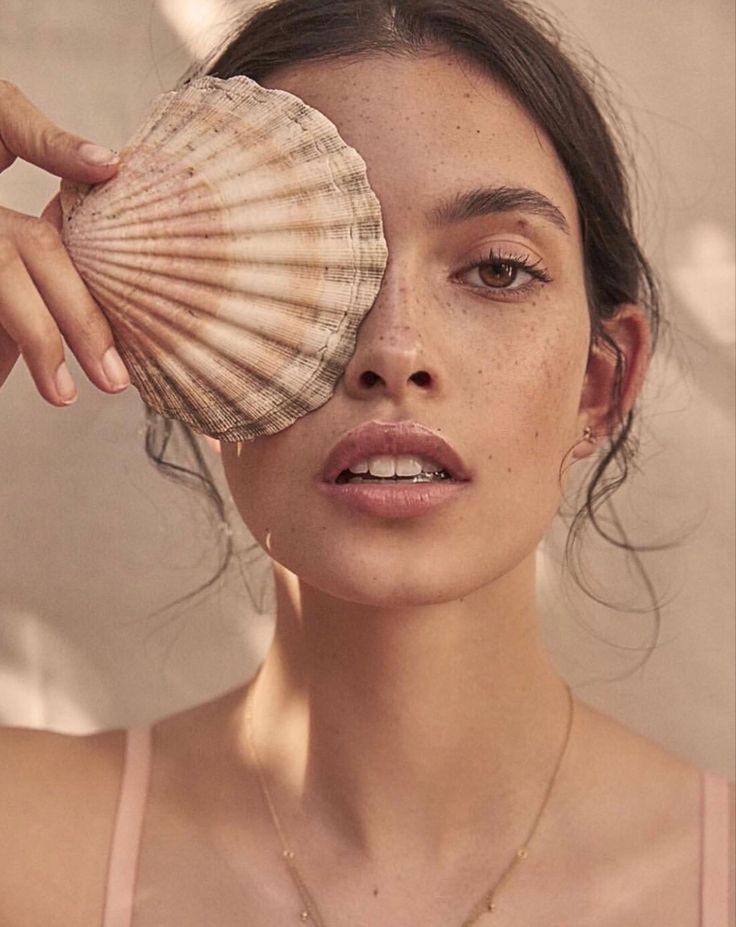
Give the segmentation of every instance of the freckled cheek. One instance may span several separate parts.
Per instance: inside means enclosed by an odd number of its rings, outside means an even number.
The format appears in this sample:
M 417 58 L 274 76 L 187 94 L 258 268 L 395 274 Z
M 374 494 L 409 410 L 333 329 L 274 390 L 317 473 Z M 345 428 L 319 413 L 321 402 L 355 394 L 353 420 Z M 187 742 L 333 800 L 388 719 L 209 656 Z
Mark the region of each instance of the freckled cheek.
M 529 463 L 549 463 L 550 459 L 560 457 L 567 451 L 574 437 L 587 351 L 587 336 L 581 331 L 572 339 L 570 330 L 562 326 L 545 326 L 528 324 L 508 338 L 496 337 L 493 346 L 473 369 L 479 400 L 476 405 L 485 405 L 484 428 L 490 439 L 494 437 L 504 445 L 509 459 L 522 457 Z
M 575 377 L 571 376 L 574 368 L 570 365 L 561 363 L 561 358 L 557 356 L 542 361 L 528 371 L 529 375 L 525 385 L 519 392 L 524 407 L 519 412 L 520 421 L 525 423 L 529 431 L 533 430 L 537 438 L 537 447 L 540 453 L 565 446 L 569 443 L 570 432 L 573 427 L 579 400 L 579 384 Z

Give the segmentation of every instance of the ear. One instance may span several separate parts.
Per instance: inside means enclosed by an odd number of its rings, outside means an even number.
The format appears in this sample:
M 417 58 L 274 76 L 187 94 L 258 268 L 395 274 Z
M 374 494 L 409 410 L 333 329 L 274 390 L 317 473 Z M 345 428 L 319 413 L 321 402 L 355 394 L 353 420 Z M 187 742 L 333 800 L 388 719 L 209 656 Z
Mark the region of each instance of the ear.
M 221 456 L 221 446 L 219 440 L 205 435 L 199 435 L 200 440 L 209 448 L 211 452 L 215 453 L 216 455 Z
M 591 345 L 581 398 L 578 421 L 581 435 L 587 427 L 598 437 L 610 434 L 626 417 L 631 410 L 643 386 L 651 355 L 651 331 L 645 311 L 638 304 L 622 304 L 612 319 L 602 320 L 601 325 L 605 334 L 617 347 L 621 358 L 620 391 L 618 399 L 614 393 L 616 378 L 617 355 L 612 346 L 605 337 L 597 336 Z M 596 448 L 592 441 L 580 441 L 573 453 L 576 458 L 589 456 Z

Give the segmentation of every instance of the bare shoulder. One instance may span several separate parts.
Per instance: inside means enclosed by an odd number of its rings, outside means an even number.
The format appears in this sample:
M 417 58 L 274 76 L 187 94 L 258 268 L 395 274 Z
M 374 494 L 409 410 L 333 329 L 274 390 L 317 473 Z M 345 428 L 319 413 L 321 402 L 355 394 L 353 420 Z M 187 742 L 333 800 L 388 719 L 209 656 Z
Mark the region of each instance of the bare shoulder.
M 685 925 L 698 924 L 701 886 L 702 792 L 704 768 L 593 708 L 576 700 L 577 743 L 571 754 L 573 774 L 562 809 L 573 845 L 592 847 L 588 860 L 591 879 L 604 888 L 599 900 L 616 913 L 616 924 Z M 608 883 L 600 874 L 607 871 L 616 873 Z M 576 878 L 583 878 L 578 857 Z M 612 869 L 611 859 L 619 861 Z M 629 886 L 625 895 L 622 885 Z
M 579 733 L 576 795 L 579 802 L 590 796 L 590 809 L 603 816 L 609 813 L 615 818 L 623 831 L 627 822 L 649 822 L 653 831 L 660 831 L 666 823 L 671 830 L 678 826 L 686 829 L 691 836 L 700 829 L 702 780 L 703 769 L 694 762 L 639 733 L 613 717 L 585 704 L 576 702 L 576 721 Z
M 103 900 L 104 876 L 122 771 L 125 736 L 123 730 L 78 736 L 18 727 L 0 727 L 0 806 L 3 824 L 0 830 L 0 921 L 5 927 L 45 925 L 59 922 L 83 925 L 100 923 Z
M 728 908 L 728 924 L 736 924 L 736 783 L 732 781 L 728 783 L 728 797 L 727 808 L 723 810 L 727 816 L 727 859 L 724 870 L 727 874 Z M 713 825 L 717 827 L 723 822 L 716 820 Z

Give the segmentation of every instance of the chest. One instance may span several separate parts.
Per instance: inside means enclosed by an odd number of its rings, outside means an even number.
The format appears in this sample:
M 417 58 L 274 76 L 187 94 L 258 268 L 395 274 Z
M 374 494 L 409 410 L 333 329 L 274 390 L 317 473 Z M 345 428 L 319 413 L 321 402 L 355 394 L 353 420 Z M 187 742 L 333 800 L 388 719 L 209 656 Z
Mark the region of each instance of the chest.
M 201 778 L 202 787 L 193 806 L 190 783 L 178 783 L 165 767 L 154 762 L 139 843 L 127 851 L 135 868 L 133 917 L 130 924 L 121 922 L 119 927 L 286 927 L 301 924 L 302 899 L 280 855 L 281 846 L 256 785 L 234 792 L 210 774 Z M 571 850 L 552 843 L 528 859 L 498 895 L 496 911 L 477 920 L 478 927 L 642 927 L 700 927 L 700 826 L 698 806 L 693 804 L 689 827 L 644 843 L 634 852 L 607 854 L 605 847 L 618 845 L 612 835 L 590 834 Z M 102 927 L 107 873 L 120 780 L 112 775 L 101 788 L 69 791 L 80 796 L 78 808 L 70 808 L 67 800 L 56 816 L 45 808 L 30 858 L 34 865 L 18 868 L 17 902 L 6 927 Z M 478 858 L 465 872 L 447 873 L 415 865 L 410 858 L 378 874 L 339 858 L 310 857 L 307 846 L 299 869 L 323 916 L 324 927 L 459 927 L 498 870 Z
M 142 842 L 132 927 L 199 927 L 206 922 L 222 927 L 269 927 L 305 924 L 300 915 L 304 905 L 298 889 L 280 855 L 281 847 L 270 822 L 257 807 L 239 809 L 237 819 L 214 830 L 172 813 L 171 807 L 155 802 L 149 808 Z M 700 859 L 699 828 L 695 825 L 689 834 L 662 840 L 638 855 L 591 864 L 582 846 L 576 866 L 553 857 L 527 860 L 497 895 L 495 912 L 478 918 L 478 927 L 517 927 L 524 924 L 552 927 L 700 927 Z M 379 875 L 336 859 L 309 859 L 297 861 L 299 872 L 327 927 L 459 927 L 490 882 L 480 860 L 463 872 L 449 874 L 413 866 L 411 860 Z

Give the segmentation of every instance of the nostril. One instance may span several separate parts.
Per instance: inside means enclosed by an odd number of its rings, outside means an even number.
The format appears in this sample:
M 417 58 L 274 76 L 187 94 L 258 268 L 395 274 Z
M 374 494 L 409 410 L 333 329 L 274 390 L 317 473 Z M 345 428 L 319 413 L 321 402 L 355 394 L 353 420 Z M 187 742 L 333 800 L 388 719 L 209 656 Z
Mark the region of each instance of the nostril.
M 425 386 L 429 385 L 430 381 L 430 375 L 425 371 L 418 371 L 417 373 L 413 374 L 411 378 L 417 385 L 421 386 Z
M 361 385 L 370 387 L 380 380 L 380 377 L 372 371 L 366 371 L 361 374 L 360 379 Z

